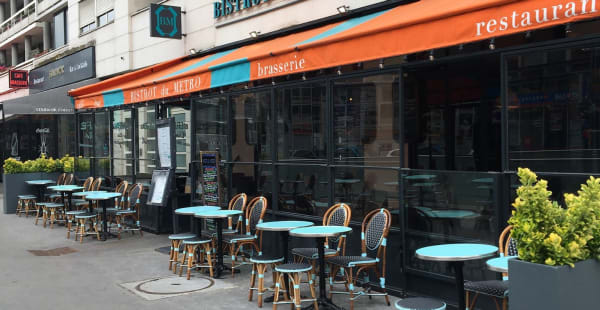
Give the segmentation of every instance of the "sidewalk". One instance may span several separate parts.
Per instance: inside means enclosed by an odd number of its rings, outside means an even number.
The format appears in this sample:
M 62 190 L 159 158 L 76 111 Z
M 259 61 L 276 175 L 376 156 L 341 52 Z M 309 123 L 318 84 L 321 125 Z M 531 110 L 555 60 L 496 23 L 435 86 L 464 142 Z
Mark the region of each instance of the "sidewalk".
M 255 301 L 247 302 L 250 266 L 244 266 L 241 273 L 232 278 L 228 272 L 222 279 L 215 280 L 212 287 L 194 292 L 176 296 L 160 294 L 149 294 L 143 295 L 155 300 L 148 300 L 126 288 L 121 284 L 174 276 L 168 269 L 168 256 L 155 250 L 169 245 L 167 236 L 144 233 L 144 236 L 125 234 L 121 240 L 111 239 L 103 243 L 87 236 L 82 243 L 75 242 L 73 236 L 68 241 L 64 226 L 58 225 L 51 229 L 33 225 L 34 219 L 10 215 L 0 214 L 0 246 L 2 250 L 0 257 L 0 309 L 38 310 L 53 309 L 83 309 L 88 310 L 103 309 L 187 309 L 259 309 Z M 138 286 L 147 292 L 167 292 L 190 290 L 185 279 L 176 277 L 161 281 L 152 281 Z M 376 297 L 371 300 L 361 296 L 355 305 L 355 309 L 396 309 L 386 306 L 383 298 Z M 75 252 L 58 256 L 36 256 L 27 250 L 48 250 L 66 247 Z M 210 282 L 194 271 L 195 284 L 202 288 Z M 340 296 L 335 300 L 341 307 L 350 308 L 346 296 Z M 272 309 L 272 304 L 266 303 L 262 309 Z M 133 290 L 138 283 L 125 285 Z M 279 309 L 287 310 L 290 306 L 282 305 Z M 270 283 L 270 275 L 266 275 L 266 282 Z M 391 296 L 392 303 L 398 298 Z

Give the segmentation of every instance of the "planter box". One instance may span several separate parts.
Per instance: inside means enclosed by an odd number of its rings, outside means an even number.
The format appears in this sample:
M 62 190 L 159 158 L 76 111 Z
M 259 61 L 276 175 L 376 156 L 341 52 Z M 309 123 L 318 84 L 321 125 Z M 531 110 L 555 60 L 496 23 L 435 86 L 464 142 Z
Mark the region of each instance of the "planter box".
M 558 267 L 532 263 L 515 259 L 509 261 L 509 309 L 514 310 L 528 310 L 535 309 L 554 310 L 577 309 L 597 309 L 600 304 L 600 295 L 597 291 L 600 287 L 600 262 L 592 259 L 576 263 L 574 268 L 563 266 Z
M 36 173 L 5 174 L 3 176 L 3 191 L 4 189 L 3 210 L 4 214 L 12 214 L 16 213 L 17 195 L 30 194 L 37 195 L 35 187 L 29 185 L 24 182 L 28 180 L 32 180 L 41 179 L 43 174 L 38 172 Z

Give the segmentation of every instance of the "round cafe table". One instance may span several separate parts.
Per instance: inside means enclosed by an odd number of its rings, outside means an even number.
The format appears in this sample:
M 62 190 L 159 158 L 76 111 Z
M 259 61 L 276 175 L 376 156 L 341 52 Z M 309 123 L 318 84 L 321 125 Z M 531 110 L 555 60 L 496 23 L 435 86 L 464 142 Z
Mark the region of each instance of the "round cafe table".
M 24 182 L 26 183 L 26 184 L 34 186 L 36 188 L 38 195 L 38 202 L 43 202 L 45 189 L 47 185 L 54 184 L 55 182 L 56 181 L 48 180 L 29 180 Z
M 199 222 L 197 227 L 196 222 L 197 218 L 193 216 L 197 213 L 207 211 L 214 211 L 222 209 L 217 206 L 194 206 L 190 207 L 180 208 L 175 210 L 175 214 L 185 216 L 191 216 L 190 221 L 190 231 L 200 237 L 200 231 L 201 227 Z
M 508 271 L 508 261 L 512 259 L 518 258 L 518 256 L 502 256 L 504 257 L 499 257 L 488 260 L 486 262 L 487 267 L 492 271 L 503 273 L 507 273 Z
M 82 191 L 81 190 L 85 187 L 74 185 L 59 185 L 55 186 L 48 186 L 48 189 L 54 190 L 55 191 L 60 192 L 63 198 L 63 202 L 65 205 L 66 211 L 68 211 L 72 210 L 72 196 L 74 192 Z M 66 202 L 64 198 L 64 197 L 66 194 L 68 198 Z
M 79 198 L 85 199 L 85 197 L 89 195 L 102 193 L 106 193 L 106 191 L 81 191 L 83 192 L 78 192 L 72 193 L 72 196 L 77 197 L 81 197 Z M 88 204 L 88 209 L 91 214 L 92 210 L 93 212 L 91 204 Z
M 224 268 L 223 259 L 223 237 L 222 239 L 223 231 L 223 221 L 229 217 L 236 216 L 242 214 L 242 211 L 238 210 L 217 210 L 213 211 L 202 211 L 194 214 L 194 217 L 204 219 L 214 219 L 216 223 L 217 233 L 217 263 L 215 269 L 214 278 L 220 278 L 222 272 Z
M 487 258 L 496 255 L 498 248 L 495 246 L 483 244 L 465 243 L 459 243 L 457 244 L 445 244 L 425 247 L 421 248 L 416 251 L 416 257 L 423 260 L 443 262 L 449 262 L 455 271 L 455 278 L 459 304 L 459 310 L 466 310 L 465 300 L 464 281 L 463 270 L 464 262 L 467 261 Z
M 315 238 L 317 243 L 319 266 L 319 296 L 317 302 L 320 309 L 344 309 L 334 304 L 331 299 L 327 298 L 325 284 L 325 262 L 324 245 L 326 237 L 335 237 L 351 231 L 353 230 L 349 227 L 339 226 L 312 226 L 308 227 L 298 228 L 292 230 L 289 232 L 291 236 L 309 238 Z M 307 309 L 313 309 L 313 304 L 307 307 Z
M 265 222 L 257 224 L 256 227 L 257 230 L 266 231 L 279 232 L 280 237 L 283 247 L 283 252 L 284 264 L 288 263 L 289 259 L 289 232 L 292 230 L 297 228 L 313 226 L 314 225 L 312 222 L 304 221 L 274 221 L 270 222 Z M 266 299 L 265 298 L 265 302 L 272 302 L 274 298 L 270 297 Z M 288 280 L 286 277 L 285 284 L 287 287 Z
M 107 193 L 99 193 L 87 195 L 85 199 L 91 202 L 95 201 L 100 202 L 103 210 L 102 213 L 102 241 L 106 241 L 109 237 L 107 221 L 107 201 L 121 196 L 121 193 L 111 192 Z

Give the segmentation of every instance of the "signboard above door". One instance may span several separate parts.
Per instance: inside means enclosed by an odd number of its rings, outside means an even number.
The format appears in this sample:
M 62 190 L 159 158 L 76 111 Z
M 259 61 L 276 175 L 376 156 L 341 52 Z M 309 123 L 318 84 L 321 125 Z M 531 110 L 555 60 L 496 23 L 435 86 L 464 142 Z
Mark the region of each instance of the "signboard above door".
M 182 35 L 182 25 L 181 14 L 181 7 L 154 4 L 150 4 L 150 36 L 153 37 L 169 38 L 174 39 L 181 39 Z
M 28 71 L 22 70 L 10 70 L 9 73 L 9 88 L 27 88 L 28 86 Z

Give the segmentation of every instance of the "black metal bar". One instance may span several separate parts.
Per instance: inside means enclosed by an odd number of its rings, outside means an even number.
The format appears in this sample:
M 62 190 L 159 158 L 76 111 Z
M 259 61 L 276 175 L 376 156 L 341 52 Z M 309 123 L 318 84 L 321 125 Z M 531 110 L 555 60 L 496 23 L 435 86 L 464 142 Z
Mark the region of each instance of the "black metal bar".
M 450 263 L 453 268 L 454 268 L 455 272 L 455 278 L 458 297 L 458 304 L 459 310 L 464 310 L 466 309 L 465 300 L 464 283 L 463 270 L 464 262 L 460 261 L 456 262 L 452 262 Z
M 215 269 L 215 278 L 220 278 L 223 270 L 224 269 L 223 258 L 223 236 L 222 232 L 223 228 L 223 218 L 216 218 L 215 221 L 216 221 L 217 235 L 217 263 Z

